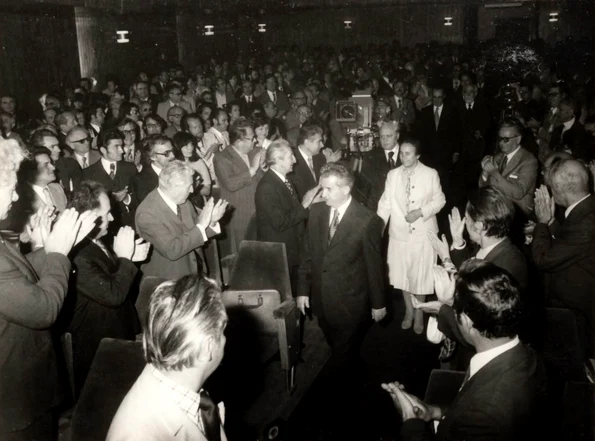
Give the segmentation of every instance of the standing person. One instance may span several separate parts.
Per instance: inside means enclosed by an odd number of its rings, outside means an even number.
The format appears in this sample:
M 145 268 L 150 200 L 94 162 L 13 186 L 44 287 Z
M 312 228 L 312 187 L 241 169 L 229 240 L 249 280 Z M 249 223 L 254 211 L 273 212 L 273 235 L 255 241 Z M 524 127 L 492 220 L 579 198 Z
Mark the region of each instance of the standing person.
M 371 318 L 377 322 L 386 317 L 384 278 L 382 256 L 382 221 L 376 214 L 353 200 L 351 193 L 354 179 L 352 173 L 342 164 L 330 163 L 322 167 L 320 180 L 321 196 L 326 203 L 314 204 L 311 208 L 301 255 L 297 291 L 297 304 L 303 315 L 310 306 L 332 350 L 332 354 L 325 371 L 347 373 L 357 367 L 358 352 Z
M 67 256 L 74 245 L 94 227 L 95 215 L 88 213 L 81 216 L 73 209 L 66 209 L 57 221 L 49 234 L 43 234 L 51 225 L 51 209 L 43 208 L 36 216 L 31 236 L 36 238 L 41 247 L 24 257 L 16 247 L 0 239 L 0 439 L 6 441 L 55 440 L 58 432 L 53 413 L 63 397 L 58 374 L 57 362 L 50 328 L 54 323 L 62 307 L 66 295 L 71 264 Z M 12 203 L 18 200 L 15 190 L 17 170 L 24 155 L 15 140 L 0 141 L 0 219 L 5 218 Z
M 411 295 L 425 296 L 433 293 L 432 267 L 436 264 L 437 256 L 431 245 L 427 232 L 431 231 L 437 233 L 438 229 L 436 215 L 444 206 L 446 202 L 441 187 L 438 173 L 420 162 L 419 141 L 412 139 L 406 139 L 401 144 L 399 153 L 402 165 L 388 173 L 385 190 L 378 203 L 378 214 L 384 221 L 386 226 L 390 218 L 388 258 L 389 279 L 393 288 L 402 290 L 406 309 L 402 325 L 402 329 L 409 329 L 414 323 L 414 332 L 421 334 L 424 328 L 422 310 L 414 311 L 412 304 Z
M 227 239 L 223 252 L 224 257 L 230 253 L 234 254 L 238 251 L 240 242 L 244 239 L 250 221 L 255 212 L 255 206 L 254 197 L 257 185 L 264 173 L 261 169 L 263 165 L 263 154 L 261 148 L 254 148 L 255 138 L 253 125 L 246 121 L 240 121 L 230 128 L 230 137 L 231 145 L 221 152 L 217 153 L 214 158 L 214 167 L 217 179 L 221 189 L 221 198 L 228 201 L 233 210 L 230 220 L 226 227 Z
M 185 132 L 180 132 L 175 134 L 172 140 L 175 158 L 186 163 L 196 172 L 195 177 L 195 182 L 196 198 L 192 198 L 192 202 L 201 208 L 204 204 L 203 197 L 208 198 L 211 192 L 211 180 L 209 170 L 204 160 L 199 157 L 196 138 L 189 133 Z

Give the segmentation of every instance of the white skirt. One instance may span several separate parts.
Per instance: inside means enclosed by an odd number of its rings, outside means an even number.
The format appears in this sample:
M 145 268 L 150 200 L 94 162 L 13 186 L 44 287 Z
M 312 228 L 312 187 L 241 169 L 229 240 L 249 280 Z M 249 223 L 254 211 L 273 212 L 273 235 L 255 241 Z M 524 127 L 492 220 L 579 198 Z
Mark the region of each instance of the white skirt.
M 434 293 L 433 268 L 437 261 L 437 255 L 434 251 L 428 239 L 423 239 L 419 241 L 405 242 L 392 239 L 389 240 L 388 253 L 389 282 L 394 288 L 403 290 L 418 295 L 429 295 Z

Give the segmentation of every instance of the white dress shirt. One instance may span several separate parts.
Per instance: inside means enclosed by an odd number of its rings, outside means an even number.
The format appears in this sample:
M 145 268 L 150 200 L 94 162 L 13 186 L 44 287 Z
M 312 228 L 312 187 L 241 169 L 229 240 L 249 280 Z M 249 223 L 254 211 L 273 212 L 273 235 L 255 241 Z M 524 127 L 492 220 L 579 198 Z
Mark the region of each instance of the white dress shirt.
M 352 196 L 348 196 L 350 197 L 340 206 L 336 208 L 331 208 L 331 213 L 329 221 L 329 227 L 331 224 L 335 214 L 335 211 L 338 211 L 338 219 L 337 223 L 341 223 L 340 222 L 350 204 L 352 200 Z
M 104 169 L 109 176 L 111 170 L 110 169 L 112 163 L 114 166 L 114 173 L 116 173 L 117 169 L 117 164 L 118 163 L 109 161 L 102 157 L 101 159 L 101 163 Z
M 276 102 L 276 96 L 277 92 L 272 92 L 268 90 L 267 91 L 267 92 L 271 101 Z
M 568 207 L 565 211 L 565 218 L 567 218 L 573 209 L 579 204 L 591 195 L 589 194 L 588 194 L 580 200 Z
M 159 176 L 162 170 L 162 169 L 154 165 L 154 163 L 151 163 L 151 166 L 157 175 L 158 176 Z
M 54 205 L 53 201 L 49 200 L 47 200 L 47 196 L 44 192 L 44 189 L 48 188 L 47 187 L 43 187 L 33 184 L 32 183 L 32 188 L 43 202 L 47 205 Z
M 473 356 L 470 361 L 469 372 L 469 379 L 473 377 L 478 371 L 498 356 L 515 347 L 520 343 L 518 336 L 517 335 L 514 339 L 509 342 L 499 346 L 486 351 L 480 352 Z
M 572 127 L 575 122 L 575 117 L 572 118 L 572 119 L 568 121 L 563 123 L 563 125 L 562 134 L 563 134 Z
M 507 163 L 508 165 L 516 153 L 520 150 L 521 146 L 519 145 L 517 148 L 505 156 L 507 156 Z
M 222 108 L 227 104 L 227 98 L 225 94 L 221 94 L 218 92 L 215 93 L 215 94 L 217 105 L 217 107 Z
M 83 158 L 86 158 L 86 166 L 88 167 L 91 165 L 89 159 L 89 152 L 88 152 L 83 155 L 79 155 L 79 154 L 75 152 L 75 158 L 81 167 L 82 169 L 83 167 Z
M 437 106 L 433 106 L 433 115 L 435 115 L 437 109 L 438 111 L 439 118 L 440 120 L 443 109 L 443 105 L 442 105 L 438 107 Z

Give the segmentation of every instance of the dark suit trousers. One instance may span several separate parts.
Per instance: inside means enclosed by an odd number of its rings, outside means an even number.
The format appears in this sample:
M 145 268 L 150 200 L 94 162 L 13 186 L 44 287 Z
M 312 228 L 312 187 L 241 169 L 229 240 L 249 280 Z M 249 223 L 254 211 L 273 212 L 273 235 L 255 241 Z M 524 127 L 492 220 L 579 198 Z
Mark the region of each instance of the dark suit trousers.
M 0 433 L 0 439 L 3 441 L 53 441 L 57 439 L 58 430 L 57 419 L 51 411 L 50 411 L 35 421 L 25 429 L 18 431 L 6 433 Z

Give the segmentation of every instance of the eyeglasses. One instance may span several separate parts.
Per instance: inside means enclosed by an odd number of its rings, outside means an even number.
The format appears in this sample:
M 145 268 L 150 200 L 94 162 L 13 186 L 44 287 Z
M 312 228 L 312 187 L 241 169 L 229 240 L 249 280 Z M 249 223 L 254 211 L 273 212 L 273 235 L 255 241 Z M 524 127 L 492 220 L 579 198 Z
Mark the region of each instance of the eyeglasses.
M 156 123 L 150 123 L 146 124 L 146 127 L 149 128 L 156 128 L 160 127 L 160 125 Z
M 120 130 L 120 132 L 126 136 L 127 135 L 129 135 L 130 136 L 135 134 L 136 133 L 134 129 L 132 130 Z
M 520 136 L 521 135 L 514 135 L 516 136 L 508 137 L 498 137 L 498 140 L 499 142 L 508 143 L 510 140 Z
M 82 143 L 89 142 L 93 139 L 92 138 L 88 136 L 88 137 L 80 139 L 81 140 L 74 140 L 70 142 L 74 143 Z
M 255 136 L 251 137 L 253 138 L 241 138 L 244 140 L 252 142 L 256 142 L 257 141 L 257 137 Z
M 169 116 L 176 118 L 180 118 L 184 115 L 182 114 L 172 114 Z
M 172 153 L 173 155 L 173 150 L 168 150 L 166 151 L 161 153 L 157 152 L 153 152 L 157 155 L 163 156 L 166 157 L 171 155 Z

